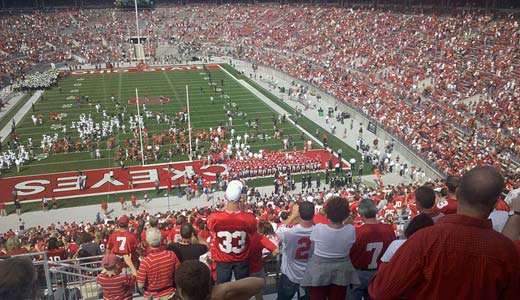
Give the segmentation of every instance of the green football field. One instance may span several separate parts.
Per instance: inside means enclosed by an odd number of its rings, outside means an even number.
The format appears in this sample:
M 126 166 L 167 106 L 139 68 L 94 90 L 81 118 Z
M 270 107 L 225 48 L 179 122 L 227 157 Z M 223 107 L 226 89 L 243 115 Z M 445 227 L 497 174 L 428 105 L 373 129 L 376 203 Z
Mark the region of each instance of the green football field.
M 258 139 L 250 145 L 253 152 L 262 149 L 282 149 L 282 139 L 274 139 L 273 116 L 280 114 L 273 110 L 221 69 L 208 70 L 217 88 L 224 91 L 224 99 L 220 91 L 215 92 L 209 82 L 207 73 L 202 70 L 185 70 L 107 74 L 72 75 L 59 80 L 58 84 L 45 92 L 43 98 L 36 103 L 34 112 L 30 111 L 16 127 L 16 132 L 21 142 L 26 145 L 28 137 L 32 138 L 34 155 L 40 157 L 23 166 L 21 172 L 17 174 L 15 168 L 5 171 L 2 175 L 7 176 L 38 174 L 84 169 L 104 168 L 116 166 L 120 163 L 114 160 L 114 149 L 108 149 L 104 139 L 100 144 L 102 159 L 92 159 L 85 146 L 80 153 L 72 149 L 68 152 L 45 154 L 40 146 L 43 135 L 53 135 L 57 133 L 61 139 L 64 135 L 60 125 L 66 125 L 66 134 L 75 142 L 79 135 L 76 130 L 71 128 L 72 122 L 79 120 L 81 114 L 91 114 L 95 123 L 102 123 L 103 113 L 97 113 L 95 106 L 98 102 L 108 115 L 116 115 L 126 109 L 125 117 L 126 133 L 115 131 L 115 145 L 121 144 L 122 148 L 126 148 L 125 142 L 127 138 L 133 139 L 133 134 L 129 129 L 128 117 L 131 113 L 137 114 L 136 104 L 130 104 L 128 100 L 135 99 L 135 89 L 138 88 L 140 101 L 146 98 L 155 99 L 162 97 L 169 98 L 170 102 L 163 104 L 147 105 L 147 110 L 157 113 L 161 112 L 172 116 L 182 111 L 187 104 L 186 85 L 189 87 L 190 114 L 193 133 L 226 124 L 228 108 L 234 113 L 239 112 L 242 116 L 233 115 L 233 126 L 236 134 L 256 132 L 260 134 L 265 133 L 268 139 L 264 141 Z M 169 124 L 163 122 L 158 124 L 155 118 L 145 119 L 145 124 L 151 141 L 151 135 L 165 132 L 167 136 L 165 145 L 161 146 L 161 154 L 173 145 L 169 143 L 168 134 Z M 297 149 L 304 149 L 300 131 L 289 122 L 278 123 L 278 129 L 283 130 L 283 136 L 291 136 Z M 34 126 L 31 115 L 43 115 L 43 124 Z M 173 157 L 172 161 L 188 161 L 188 154 L 178 154 Z M 88 96 L 91 100 L 91 106 L 82 98 L 79 108 L 74 98 L 79 95 L 83 97 Z M 248 120 L 252 122 L 258 120 L 259 126 L 258 131 L 245 125 Z M 50 112 L 61 114 L 63 120 L 50 120 Z M 171 160 L 164 156 L 156 160 L 147 163 L 164 163 Z M 125 161 L 126 166 L 140 164 L 140 161 Z M 187 123 L 177 122 L 177 126 L 187 126 Z M 210 100 L 210 96 L 214 97 L 214 104 Z M 144 108 L 140 105 L 141 114 Z

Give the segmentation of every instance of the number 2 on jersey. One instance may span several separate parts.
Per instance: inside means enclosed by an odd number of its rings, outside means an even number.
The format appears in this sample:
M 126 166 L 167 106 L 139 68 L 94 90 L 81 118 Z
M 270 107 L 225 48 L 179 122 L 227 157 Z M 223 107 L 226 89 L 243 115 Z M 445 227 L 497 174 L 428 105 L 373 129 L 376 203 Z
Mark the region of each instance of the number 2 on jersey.
M 298 247 L 295 254 L 295 259 L 304 260 L 309 258 L 309 251 L 311 247 L 311 242 L 310 238 L 306 237 L 303 237 L 298 240 Z

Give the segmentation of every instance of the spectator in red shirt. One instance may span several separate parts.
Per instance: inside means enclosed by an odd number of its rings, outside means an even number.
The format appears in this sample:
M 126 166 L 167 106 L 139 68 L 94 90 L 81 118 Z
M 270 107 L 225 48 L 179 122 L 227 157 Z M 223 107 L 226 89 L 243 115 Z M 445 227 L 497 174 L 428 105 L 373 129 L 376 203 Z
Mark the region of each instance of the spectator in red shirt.
M 234 274 L 236 280 L 248 277 L 250 273 L 249 259 L 250 243 L 249 234 L 256 232 L 257 224 L 256 220 L 253 214 L 245 212 L 241 210 L 240 201 L 244 184 L 240 181 L 234 180 L 229 183 L 225 193 L 225 198 L 227 202 L 225 210 L 212 213 L 208 220 L 208 228 L 212 231 L 213 237 L 213 245 L 215 254 L 212 258 L 216 263 L 217 283 L 222 283 L 229 282 Z
M 52 237 L 47 240 L 45 253 L 46 251 L 47 255 L 47 260 L 53 261 L 57 261 L 66 260 L 68 257 L 67 252 L 60 242 L 58 240 L 56 237 Z
M 129 300 L 134 298 L 132 297 L 135 285 L 135 277 L 137 273 L 130 256 L 126 255 L 123 256 L 124 261 L 131 271 L 131 274 L 122 274 L 119 266 L 120 258 L 114 254 L 106 254 L 102 260 L 103 271 L 97 276 L 97 283 L 101 286 L 103 293 L 103 300 Z
M 135 265 L 137 265 L 138 259 L 137 251 L 138 243 L 137 238 L 134 233 L 129 232 L 128 227 L 129 219 L 125 214 L 117 220 L 118 228 L 115 232 L 111 234 L 108 240 L 107 245 L 108 253 L 112 253 L 119 256 L 130 255 Z
M 147 243 L 151 248 L 151 252 L 141 261 L 137 276 L 137 282 L 140 289 L 144 289 L 144 297 L 162 300 L 170 299 L 174 292 L 174 274 L 180 263 L 174 252 L 161 249 L 162 241 L 162 233 L 154 227 L 147 229 L 146 238 Z
M 126 210 L 125 201 L 125 199 L 122 195 L 120 198 L 121 209 L 124 210 Z
M 459 186 L 461 179 L 459 176 L 448 176 L 446 180 L 446 184 L 448 191 L 447 199 L 438 203 L 436 207 L 439 211 L 445 215 L 450 214 L 455 214 L 457 211 L 457 207 L 458 203 L 457 200 L 456 191 Z
M 370 299 L 368 292 L 368 284 L 376 272 L 379 266 L 381 257 L 389 245 L 395 238 L 395 234 L 391 225 L 377 222 L 377 209 L 375 203 L 370 199 L 364 199 L 359 202 L 357 210 L 362 219 L 364 225 L 356 228 L 356 240 L 350 251 L 350 258 L 355 269 L 361 281 L 361 285 L 355 289 L 349 289 L 350 299 L 362 300 L 363 299 Z
M 434 210 L 435 200 L 435 194 L 434 190 L 430 187 L 425 185 L 420 187 L 415 191 L 416 205 L 417 208 L 421 214 L 426 214 L 432 218 L 434 222 L 438 221 L 438 220 L 446 215 L 438 210 Z
M 58 207 L 57 200 L 55 196 L 53 196 L 51 202 L 52 200 L 52 205 L 53 209 L 58 209 Z
M 401 296 L 405 299 L 516 299 L 520 293 L 520 268 L 519 257 L 511 240 L 492 229 L 491 222 L 488 218 L 504 188 L 504 179 L 496 168 L 489 166 L 481 166 L 473 169 L 463 175 L 456 193 L 458 201 L 457 214 L 446 215 L 434 225 L 423 229 L 417 232 L 401 246 L 389 263 L 382 265 L 369 285 L 369 292 L 372 297 L 379 300 L 394 299 Z
M 101 208 L 102 208 L 104 214 L 107 215 L 108 213 L 108 205 L 106 201 L 107 200 L 102 200 L 101 204 Z
M 251 244 L 249 257 L 250 269 L 250 276 L 253 277 L 263 278 L 265 281 L 266 275 L 264 268 L 264 263 L 263 261 L 264 257 L 263 250 L 266 249 L 272 254 L 270 255 L 276 256 L 279 252 L 278 247 L 274 243 L 270 241 L 266 235 L 269 231 L 273 231 L 272 226 L 269 222 L 261 221 L 258 227 L 258 231 L 250 235 L 250 240 Z M 256 300 L 261 300 L 263 298 L 260 292 L 259 294 L 255 295 Z

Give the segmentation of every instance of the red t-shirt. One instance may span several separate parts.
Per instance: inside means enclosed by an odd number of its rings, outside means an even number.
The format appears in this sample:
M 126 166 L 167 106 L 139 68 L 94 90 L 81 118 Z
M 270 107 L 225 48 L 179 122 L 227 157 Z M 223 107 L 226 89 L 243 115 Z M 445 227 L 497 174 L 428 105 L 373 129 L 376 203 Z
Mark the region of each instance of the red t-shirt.
M 442 213 L 446 215 L 451 214 L 455 214 L 457 211 L 458 203 L 456 199 L 447 199 L 447 200 L 437 203 L 436 208 Z
M 261 271 L 264 265 L 263 260 L 262 252 L 264 248 L 268 249 L 271 252 L 275 251 L 278 247 L 270 241 L 266 236 L 262 235 L 257 232 L 253 234 L 249 235 L 251 244 L 250 249 L 249 261 L 250 265 L 250 272 L 255 273 Z
M 174 243 L 178 241 L 181 238 L 180 233 L 180 232 L 182 225 L 177 225 L 173 227 L 169 233 L 167 239 L 168 239 L 168 243 Z
M 249 234 L 255 233 L 257 228 L 257 223 L 253 214 L 240 211 L 240 212 L 233 213 L 225 211 L 220 211 L 211 214 L 208 220 L 208 227 L 212 232 L 214 240 L 213 239 L 213 244 L 216 250 L 213 259 L 218 262 L 233 262 L 246 260 L 249 256 L 250 247 Z
M 389 245 L 395 238 L 395 234 L 391 225 L 379 223 L 377 224 L 365 224 L 356 228 L 356 241 L 352 247 L 350 252 L 350 256 L 353 266 L 357 269 L 377 269 L 381 261 L 379 261 Z
M 137 238 L 133 233 L 126 231 L 116 231 L 110 235 L 108 240 L 107 247 L 112 253 L 120 256 L 127 255 L 132 255 L 136 252 L 138 244 Z
M 179 260 L 173 251 L 159 250 L 155 249 L 141 261 L 137 276 L 137 282 L 143 283 L 147 283 L 147 287 L 144 294 L 145 298 L 153 297 L 154 298 L 173 294 L 174 290 L 173 286 L 174 284 L 174 273 L 180 264 Z
M 392 215 L 392 216 L 396 215 L 397 212 L 395 207 L 391 204 L 388 204 L 381 210 L 380 215 L 380 216 L 384 218 L 388 215 Z
M 66 250 L 63 248 L 59 248 L 51 250 L 46 250 L 48 260 L 51 261 L 56 261 L 65 260 L 68 258 Z
M 498 211 L 504 211 L 508 212 L 510 211 L 510 207 L 509 206 L 504 200 L 500 199 L 499 199 L 496 205 L 495 209 Z
M 396 209 L 402 209 L 402 206 L 403 208 L 405 202 L 405 198 L 402 196 L 396 196 L 398 197 L 394 197 L 391 202 L 393 202 L 392 203 Z
M 112 276 L 108 276 L 103 273 L 98 275 L 97 282 L 101 287 L 103 291 L 103 300 L 129 300 L 133 299 L 132 295 L 134 290 L 135 282 L 135 278 L 133 275 L 125 274 L 120 274 Z
M 315 214 L 313 218 L 313 223 L 316 224 L 329 224 L 329 221 L 326 216 L 327 215 Z

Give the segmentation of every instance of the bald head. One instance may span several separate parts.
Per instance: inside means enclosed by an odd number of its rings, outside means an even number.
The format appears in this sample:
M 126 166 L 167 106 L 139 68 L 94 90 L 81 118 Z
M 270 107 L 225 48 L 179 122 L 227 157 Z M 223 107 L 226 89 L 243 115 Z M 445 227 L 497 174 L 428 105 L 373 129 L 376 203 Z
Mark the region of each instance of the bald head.
M 466 208 L 477 212 L 484 217 L 488 216 L 494 208 L 504 188 L 504 179 L 503 177 L 497 168 L 490 166 L 480 166 L 475 168 L 464 174 L 457 190 L 457 198 L 460 205 Z

